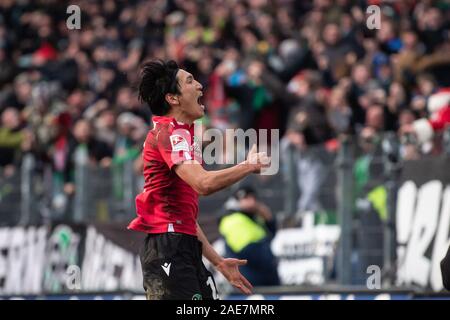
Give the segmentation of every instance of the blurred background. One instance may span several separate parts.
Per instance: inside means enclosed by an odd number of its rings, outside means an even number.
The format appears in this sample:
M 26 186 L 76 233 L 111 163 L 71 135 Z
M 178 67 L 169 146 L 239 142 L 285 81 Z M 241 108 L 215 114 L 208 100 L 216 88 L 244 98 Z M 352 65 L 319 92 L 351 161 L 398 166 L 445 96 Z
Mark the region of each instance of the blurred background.
M 135 89 L 140 64 L 147 59 L 174 59 L 204 86 L 205 115 L 201 122 L 205 129 L 278 129 L 280 133 L 280 172 L 273 176 L 254 176 L 233 187 L 200 200 L 200 223 L 219 252 L 255 259 L 254 265 L 271 265 L 266 269 L 248 267 L 257 284 L 253 298 L 409 299 L 444 295 L 439 264 L 450 244 L 450 63 L 449 2 L 444 0 L 367 1 L 337 0 L 150 0 L 112 1 L 4 0 L 0 2 L 0 297 L 138 299 L 143 298 L 140 263 L 137 255 L 143 235 L 125 230 L 128 222 L 135 216 L 134 199 L 143 184 L 141 150 L 148 130 L 152 129 L 150 109 L 138 101 Z M 220 277 L 216 275 L 222 298 L 241 299 Z M 77 11 L 66 11 L 71 4 L 79 6 L 79 28 L 69 28 Z M 232 230 L 251 235 L 237 244 Z M 379 28 L 372 28 L 369 19 L 377 19 L 379 13 Z M 250 185 L 255 192 L 238 193 Z M 379 10 L 366 12 L 372 4 Z M 211 164 L 208 169 L 224 167 Z

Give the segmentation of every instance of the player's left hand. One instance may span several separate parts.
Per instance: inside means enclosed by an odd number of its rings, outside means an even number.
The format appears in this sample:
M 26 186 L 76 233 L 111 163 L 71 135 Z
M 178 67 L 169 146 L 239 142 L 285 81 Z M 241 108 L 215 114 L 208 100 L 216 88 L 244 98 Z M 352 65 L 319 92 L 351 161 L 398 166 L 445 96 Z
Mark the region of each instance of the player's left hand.
M 246 264 L 248 260 L 240 260 L 232 258 L 226 258 L 221 261 L 216 267 L 233 286 L 238 289 L 245 294 L 251 294 L 252 292 L 251 290 L 253 287 L 249 281 L 240 273 L 238 267 Z

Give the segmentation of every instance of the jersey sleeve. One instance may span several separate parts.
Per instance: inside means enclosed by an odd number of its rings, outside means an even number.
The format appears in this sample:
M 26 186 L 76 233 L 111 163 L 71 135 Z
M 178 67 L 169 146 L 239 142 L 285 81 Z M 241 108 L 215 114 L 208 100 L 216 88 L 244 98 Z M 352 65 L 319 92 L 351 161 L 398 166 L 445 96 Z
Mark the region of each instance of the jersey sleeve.
M 191 151 L 191 140 L 190 133 L 185 130 L 175 130 L 171 131 L 166 129 L 162 129 L 159 133 L 157 141 L 157 147 L 163 159 L 170 169 L 175 165 L 179 164 L 185 161 L 193 159 Z

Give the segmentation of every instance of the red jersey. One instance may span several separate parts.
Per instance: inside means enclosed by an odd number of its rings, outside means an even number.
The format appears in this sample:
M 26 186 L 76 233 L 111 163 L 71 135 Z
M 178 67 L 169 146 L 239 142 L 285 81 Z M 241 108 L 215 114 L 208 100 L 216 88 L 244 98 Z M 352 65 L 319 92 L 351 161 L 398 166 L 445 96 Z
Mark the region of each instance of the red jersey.
M 153 128 L 148 134 L 144 143 L 143 158 L 144 167 L 143 171 L 145 182 L 143 190 L 136 198 L 136 209 L 137 217 L 129 224 L 128 229 L 150 233 L 178 232 L 193 235 L 197 234 L 196 224 L 198 212 L 198 194 L 174 172 L 174 166 L 184 161 L 196 159 L 201 163 L 201 151 L 197 140 L 194 135 L 194 125 L 188 125 L 177 122 L 174 118 L 162 116 L 153 116 Z

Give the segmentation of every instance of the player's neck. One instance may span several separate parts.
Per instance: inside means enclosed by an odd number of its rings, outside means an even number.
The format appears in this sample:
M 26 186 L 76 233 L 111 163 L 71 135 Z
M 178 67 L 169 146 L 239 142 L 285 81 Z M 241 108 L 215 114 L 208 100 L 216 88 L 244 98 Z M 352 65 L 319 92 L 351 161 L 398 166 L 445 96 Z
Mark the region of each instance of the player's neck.
M 191 125 L 193 124 L 195 119 L 194 120 L 189 118 L 189 117 L 182 113 L 176 112 L 170 112 L 166 115 L 169 117 L 171 117 L 173 118 L 179 123 Z

